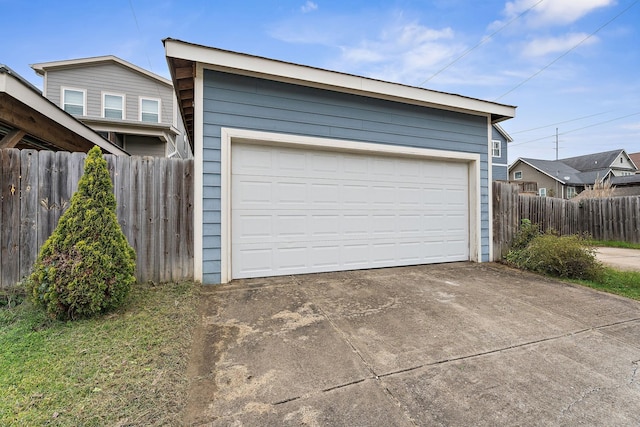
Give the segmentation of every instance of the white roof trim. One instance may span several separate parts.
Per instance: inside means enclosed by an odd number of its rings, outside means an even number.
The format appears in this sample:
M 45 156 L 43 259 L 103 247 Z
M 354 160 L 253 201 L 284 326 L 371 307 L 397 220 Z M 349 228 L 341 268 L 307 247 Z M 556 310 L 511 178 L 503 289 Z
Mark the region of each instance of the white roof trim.
M 115 63 L 121 65 L 134 71 L 156 80 L 168 86 L 173 86 L 171 81 L 161 76 L 112 55 L 106 55 L 108 56 L 103 56 L 56 61 L 32 64 L 31 67 L 39 75 L 44 75 L 44 73 L 52 69 L 61 68 L 74 68 L 89 65 L 103 63 Z
M 121 155 L 129 155 L 125 151 L 110 143 L 92 130 L 52 103 L 12 74 L 6 73 L 0 73 L 0 91 L 5 93 L 65 127 L 74 133 L 82 137 L 112 154 Z
M 467 97 L 363 77 L 301 65 L 204 46 L 197 45 L 173 39 L 164 40 L 166 56 L 201 63 L 205 68 L 215 70 L 320 88 L 412 104 L 465 112 L 478 115 L 492 115 L 499 116 L 501 120 L 514 117 L 516 107 Z
M 500 134 L 505 138 L 508 143 L 513 141 L 512 137 L 497 123 L 494 123 L 493 125 Z

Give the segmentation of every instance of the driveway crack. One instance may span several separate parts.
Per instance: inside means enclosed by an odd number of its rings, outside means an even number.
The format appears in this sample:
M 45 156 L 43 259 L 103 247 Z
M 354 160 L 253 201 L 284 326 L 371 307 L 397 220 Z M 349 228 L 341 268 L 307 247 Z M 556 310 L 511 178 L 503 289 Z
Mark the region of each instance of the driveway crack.
M 407 420 L 411 425 L 416 426 L 418 425 L 415 420 L 411 417 L 406 409 L 398 399 L 382 382 L 381 378 L 375 371 L 372 365 L 366 361 L 364 357 L 351 341 L 346 333 L 338 327 L 320 305 L 319 305 L 314 302 L 314 305 L 331 326 L 342 338 L 349 346 L 358 357 L 369 372 L 371 372 L 373 378 L 381 387 L 383 391 L 397 407 L 401 409 Z M 362 382 L 369 378 L 361 378 L 363 379 L 353 381 L 347 384 L 344 384 L 322 390 L 322 392 L 326 392 Z M 290 276 L 296 284 L 300 286 L 301 284 L 295 276 Z
M 582 393 L 578 398 L 572 402 L 565 408 L 561 411 L 561 416 L 570 411 L 571 411 L 574 406 L 580 403 L 590 396 L 591 395 L 595 393 L 597 393 L 602 389 L 599 387 L 595 387 L 595 388 L 588 390 L 587 391 Z

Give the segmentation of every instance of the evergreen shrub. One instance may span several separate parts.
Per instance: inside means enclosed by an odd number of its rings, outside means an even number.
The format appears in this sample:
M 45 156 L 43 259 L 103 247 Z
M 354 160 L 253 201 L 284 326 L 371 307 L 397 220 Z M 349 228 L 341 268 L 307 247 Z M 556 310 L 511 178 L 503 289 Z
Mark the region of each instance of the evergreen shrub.
M 43 307 L 51 316 L 61 319 L 71 319 L 94 316 L 117 307 L 122 304 L 135 280 L 135 252 L 128 243 L 117 220 L 116 211 L 116 201 L 106 162 L 99 147 L 90 150 L 85 161 L 84 173 L 72 198 L 68 210 L 62 215 L 56 228 L 41 249 L 33 270 L 26 283 L 27 291 L 35 303 Z

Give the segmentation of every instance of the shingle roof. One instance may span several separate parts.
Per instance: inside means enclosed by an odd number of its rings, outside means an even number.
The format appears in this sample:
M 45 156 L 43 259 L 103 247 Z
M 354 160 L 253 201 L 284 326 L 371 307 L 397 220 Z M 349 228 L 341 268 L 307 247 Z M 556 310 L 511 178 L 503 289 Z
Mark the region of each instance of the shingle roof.
M 614 185 L 621 185 L 640 184 L 640 174 L 635 174 L 633 175 L 612 177 L 611 182 Z
M 553 178 L 563 183 L 570 182 L 577 182 L 580 171 L 571 167 L 571 166 L 565 164 L 560 161 L 525 158 L 520 159 Z
M 619 149 L 606 152 L 596 153 L 585 155 L 562 159 L 558 160 L 582 172 L 601 169 L 610 167 L 618 157 L 624 150 Z
M 615 161 L 624 150 L 620 149 L 606 152 L 598 153 L 556 160 L 547 160 L 524 158 L 519 159 L 564 184 L 583 185 L 593 185 L 596 181 L 600 181 L 608 176 Z

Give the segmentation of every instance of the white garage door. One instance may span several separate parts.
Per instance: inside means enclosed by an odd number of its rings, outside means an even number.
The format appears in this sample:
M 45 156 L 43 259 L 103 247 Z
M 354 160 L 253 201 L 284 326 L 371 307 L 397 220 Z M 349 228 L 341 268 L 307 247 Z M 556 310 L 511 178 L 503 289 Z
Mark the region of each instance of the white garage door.
M 231 278 L 243 278 L 459 261 L 469 260 L 469 221 L 468 166 L 463 163 L 407 158 L 235 143 L 232 147 L 231 212 Z

